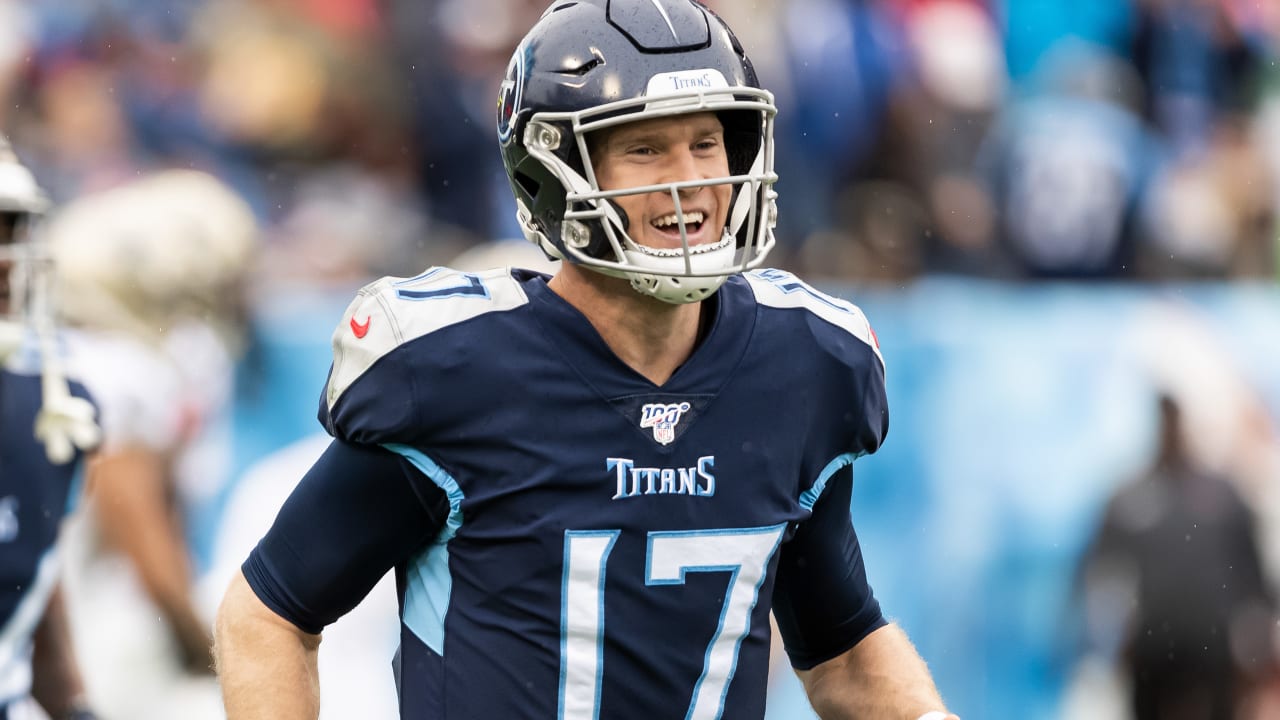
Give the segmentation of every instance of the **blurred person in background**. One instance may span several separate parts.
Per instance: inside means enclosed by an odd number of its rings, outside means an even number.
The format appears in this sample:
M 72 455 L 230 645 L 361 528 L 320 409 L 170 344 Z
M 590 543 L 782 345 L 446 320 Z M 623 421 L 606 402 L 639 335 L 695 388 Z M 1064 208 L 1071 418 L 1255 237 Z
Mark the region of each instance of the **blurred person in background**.
M 1053 52 L 1062 42 L 1082 42 L 1112 54 L 1129 57 L 1136 20 L 1137 7 L 1149 0 L 1080 0 L 1074 3 L 1046 2 L 1028 2 L 1024 0 L 986 0 L 994 16 L 998 19 L 1002 34 L 1006 62 L 1011 80 L 1017 86 L 1036 75 L 1045 56 Z
M 759 71 L 763 82 L 777 89 L 778 104 L 791 109 L 777 118 L 779 188 L 787 209 L 779 215 L 779 244 L 772 262 L 817 277 L 895 278 L 916 273 L 918 262 L 909 259 L 922 228 L 911 225 L 919 215 L 895 188 L 881 194 L 886 176 L 894 176 L 903 148 L 894 141 L 900 99 L 910 80 L 907 43 L 901 16 L 892 3 L 839 0 L 790 0 L 760 4 L 721 2 L 731 22 L 735 14 L 767 51 Z M 876 258 L 875 250 L 896 242 L 903 233 L 906 237 L 899 254 L 891 250 Z
M 1135 67 L 1143 79 L 1142 114 L 1164 140 L 1170 158 L 1154 177 L 1143 219 L 1146 237 L 1136 270 L 1143 279 L 1257 278 L 1274 274 L 1275 179 L 1268 170 L 1253 120 L 1265 95 L 1263 69 L 1273 41 L 1264 25 L 1266 10 L 1245 3 L 1184 0 L 1142 0 L 1136 3 L 1137 21 L 1133 54 Z
M 47 229 L 50 247 L 63 272 L 59 275 L 60 309 L 74 331 L 68 338 L 83 378 L 102 406 L 103 447 L 87 468 L 88 511 L 71 533 L 66 581 L 69 608 L 90 699 L 109 720 L 215 718 L 222 714 L 209 656 L 211 618 L 200 613 L 194 594 L 193 524 L 223 491 L 229 471 L 228 415 L 233 363 L 243 346 L 242 286 L 257 243 L 257 222 L 241 198 L 212 176 L 192 169 L 148 173 L 131 183 L 77 199 L 52 217 Z
M 388 0 L 385 5 L 388 52 L 392 63 L 407 75 L 407 102 L 411 102 L 418 176 L 425 196 L 440 226 L 465 235 L 470 243 L 482 243 L 492 238 L 518 236 L 519 230 L 501 159 L 492 149 L 492 106 L 512 47 L 545 7 L 543 0 L 442 0 L 426 3 L 409 0 Z
M 1128 694 L 1128 703 L 1133 720 L 1238 720 L 1259 687 L 1276 672 L 1271 630 L 1275 621 L 1273 594 L 1266 580 L 1252 511 L 1229 480 L 1205 470 L 1190 451 L 1183 408 L 1171 393 L 1158 396 L 1158 440 L 1152 464 L 1142 476 L 1120 487 L 1111 499 L 1081 564 L 1084 635 L 1087 652 L 1113 663 Z
M 1275 214 L 1276 175 L 1267 167 L 1264 149 L 1248 118 L 1241 115 L 1219 119 L 1200 151 L 1171 157 L 1152 177 L 1151 187 L 1141 210 L 1142 240 L 1132 274 L 1143 280 L 1257 280 L 1273 276 L 1277 255 L 1275 249 Z
M 1165 138 L 1174 155 L 1205 153 L 1224 119 L 1247 110 L 1254 104 L 1257 84 L 1269 41 L 1262 23 L 1265 3 L 1246 3 L 1233 0 L 1132 0 L 1133 28 L 1131 57 L 1143 81 L 1142 113 Z
M 1068 5 L 999 0 L 993 4 L 1004 25 L 1006 55 L 1014 84 L 996 141 L 1004 158 L 986 165 L 1002 222 L 1000 237 L 1033 277 L 1176 279 L 1256 277 L 1274 272 L 1275 183 L 1264 164 L 1251 127 L 1266 87 L 1264 71 L 1276 49 L 1275 4 L 1188 0 L 1088 0 Z M 1053 140 L 1035 145 L 1036 132 Z
M 281 222 L 306 198 L 298 198 L 300 189 L 339 172 L 354 175 L 381 186 L 385 193 L 427 204 L 416 162 L 420 141 L 414 134 L 411 98 L 403 91 L 408 69 L 393 64 L 383 3 L 361 1 L 341 3 L 283 3 L 252 0 L 218 0 L 201 4 L 188 30 L 187 47 L 193 69 L 190 90 L 193 114 L 206 125 L 219 174 L 244 194 L 260 217 L 269 224 Z
M 860 213 L 862 230 L 851 238 L 861 250 L 857 269 L 843 274 L 878 273 L 900 280 L 930 272 L 1004 278 L 1017 277 L 1021 274 L 995 233 L 996 211 L 993 198 L 977 172 L 977 153 L 1008 96 L 1009 81 L 999 29 L 989 7 L 978 0 L 899 0 L 898 4 L 908 50 L 909 76 L 895 103 L 888 145 L 881 154 L 878 182 L 845 194 L 866 201 L 880 195 L 898 201 L 892 205 L 872 206 Z
M 19 83 L 23 68 L 34 43 L 33 24 L 29 8 L 19 0 L 0 0 L 0 100 L 8 100 L 14 96 L 14 88 Z M 11 128 L 13 124 L 9 103 L 0 104 L 0 127 Z
M 1123 57 L 1099 45 L 1064 39 L 1045 52 L 1034 71 L 997 114 L 976 158 L 977 171 L 996 210 L 995 239 L 1010 258 L 1019 276 L 1048 279 L 1115 279 L 1132 274 L 1139 236 L 1139 212 L 1150 186 L 1150 179 L 1165 155 L 1161 140 L 1145 124 L 1139 112 L 1141 84 L 1131 64 Z
M 298 207 L 312 201 L 312 188 L 346 175 L 418 213 L 431 211 L 421 175 L 411 96 L 403 91 L 409 68 L 391 63 L 384 3 L 283 3 L 260 0 L 183 0 L 162 5 L 128 0 L 118 3 L 53 3 L 24 6 L 18 11 L 26 31 L 7 79 L 0 74 L 0 89 L 38 169 L 50 179 L 52 195 L 63 201 L 123 183 L 140 173 L 168 167 L 204 167 L 236 190 L 267 228 L 288 221 Z M 422 252 L 423 233 L 393 253 Z M 445 223 L 435 223 L 431 236 L 447 247 Z M 439 259 L 454 255 L 458 248 L 448 246 Z
M 27 168 L 20 163 L 4 137 L 0 136 L 0 422 L 5 430 L 0 436 L 0 718 L 7 720 L 38 716 L 32 701 L 52 720 L 93 720 L 72 643 L 59 581 L 64 520 L 79 504 L 85 452 L 94 448 L 99 440 L 95 408 L 82 384 L 66 380 L 50 307 L 51 263 L 33 225 L 49 203 Z

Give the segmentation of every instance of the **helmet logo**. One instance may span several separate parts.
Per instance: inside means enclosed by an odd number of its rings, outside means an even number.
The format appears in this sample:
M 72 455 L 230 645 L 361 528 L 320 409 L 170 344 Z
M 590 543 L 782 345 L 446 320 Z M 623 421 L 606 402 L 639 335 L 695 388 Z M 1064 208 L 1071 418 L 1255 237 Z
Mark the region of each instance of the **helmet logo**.
M 729 89 L 729 84 L 722 73 L 715 69 L 707 68 L 663 73 L 651 76 L 648 81 L 645 93 L 647 97 L 666 95 L 677 93 L 705 92 L 711 90 Z M 717 93 L 708 93 L 708 97 L 715 100 L 733 101 L 732 93 Z M 657 106 L 663 105 L 663 101 L 656 101 Z M 649 107 L 654 107 L 656 103 L 651 103 Z
M 524 82 L 526 46 L 522 43 L 514 52 L 501 85 L 497 105 L 497 131 L 500 142 L 506 144 L 512 138 L 514 121 L 520 109 Z
M 664 445 L 669 444 L 674 440 L 676 427 L 682 415 L 690 409 L 691 404 L 687 402 L 665 404 L 661 403 L 643 404 L 641 411 L 640 429 L 653 428 L 654 440 Z
M 366 320 L 362 323 L 357 322 L 356 318 L 352 316 L 350 323 L 353 334 L 357 339 L 362 339 L 367 335 L 371 322 L 371 316 L 366 318 Z

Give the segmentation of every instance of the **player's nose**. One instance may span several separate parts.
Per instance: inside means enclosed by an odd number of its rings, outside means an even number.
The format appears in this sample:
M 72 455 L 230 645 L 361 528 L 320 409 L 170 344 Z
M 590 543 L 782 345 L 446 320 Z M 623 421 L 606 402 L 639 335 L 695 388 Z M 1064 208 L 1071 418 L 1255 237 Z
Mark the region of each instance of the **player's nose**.
M 667 166 L 665 183 L 676 183 L 703 180 L 709 176 L 699 160 L 689 148 L 681 148 L 671 152 Z M 687 198 L 694 196 L 704 188 L 696 186 L 680 188 L 680 194 Z

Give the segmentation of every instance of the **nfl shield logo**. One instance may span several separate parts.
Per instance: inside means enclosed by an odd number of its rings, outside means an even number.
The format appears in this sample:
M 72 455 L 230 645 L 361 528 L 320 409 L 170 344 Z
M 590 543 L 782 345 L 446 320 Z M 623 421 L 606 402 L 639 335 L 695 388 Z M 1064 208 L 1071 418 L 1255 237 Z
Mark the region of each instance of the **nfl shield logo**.
M 675 428 L 683 414 L 690 409 L 691 405 L 687 402 L 665 404 L 659 403 L 643 405 L 641 413 L 640 428 L 652 428 L 655 441 L 665 445 L 671 443 L 675 437 Z

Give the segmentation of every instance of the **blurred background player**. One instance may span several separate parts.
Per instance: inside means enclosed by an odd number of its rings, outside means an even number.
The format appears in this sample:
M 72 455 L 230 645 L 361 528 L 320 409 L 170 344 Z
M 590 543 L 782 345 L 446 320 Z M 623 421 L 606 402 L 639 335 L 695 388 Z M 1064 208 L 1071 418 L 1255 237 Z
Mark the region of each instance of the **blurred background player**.
M 1275 607 L 1266 581 L 1253 512 L 1230 480 L 1208 470 L 1190 451 L 1183 409 L 1174 395 L 1159 394 L 1156 453 L 1147 471 L 1117 488 L 1082 564 L 1086 637 L 1094 651 L 1112 659 L 1123 674 L 1133 720 L 1234 720 L 1261 678 L 1275 666 L 1270 636 Z
M 31 698 L 54 720 L 86 720 L 93 717 L 86 706 L 83 686 L 72 650 L 59 582 L 59 537 L 64 517 L 76 503 L 84 452 L 98 441 L 93 406 L 82 385 L 65 380 L 48 305 L 49 259 L 33 233 L 32 222 L 46 210 L 49 201 L 25 166 L 21 165 L 4 137 L 0 135 L 0 364 L 0 533 L 0 718 L 37 717 Z
M 221 711 L 210 661 L 210 618 L 200 613 L 193 586 L 200 559 L 191 542 L 201 518 L 216 503 L 229 471 L 226 425 L 234 362 L 243 346 L 241 284 L 256 244 L 257 223 L 244 201 L 213 177 L 197 171 L 170 170 L 145 175 L 135 181 L 77 199 L 51 220 L 47 232 L 52 251 L 65 270 L 59 281 L 61 308 L 74 331 L 70 342 L 87 384 L 102 405 L 104 439 L 101 451 L 88 468 L 88 511 L 72 535 L 67 576 L 69 606 L 90 697 L 106 719 L 123 720 L 220 717 Z

